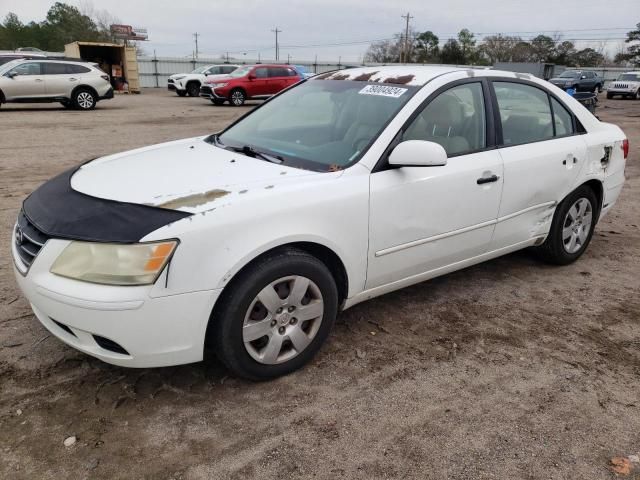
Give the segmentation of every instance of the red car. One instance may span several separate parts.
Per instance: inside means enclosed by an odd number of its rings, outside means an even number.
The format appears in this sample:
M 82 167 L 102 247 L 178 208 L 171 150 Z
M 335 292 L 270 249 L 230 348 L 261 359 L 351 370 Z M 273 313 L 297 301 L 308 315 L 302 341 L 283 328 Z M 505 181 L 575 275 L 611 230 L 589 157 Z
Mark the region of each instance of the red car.
M 226 100 L 233 106 L 242 106 L 247 99 L 265 99 L 300 81 L 301 77 L 293 67 L 286 65 L 269 65 L 261 64 L 257 65 L 240 67 L 229 75 L 221 75 L 211 76 L 206 79 L 200 90 L 200 96 L 209 99 L 216 105 L 222 105 Z

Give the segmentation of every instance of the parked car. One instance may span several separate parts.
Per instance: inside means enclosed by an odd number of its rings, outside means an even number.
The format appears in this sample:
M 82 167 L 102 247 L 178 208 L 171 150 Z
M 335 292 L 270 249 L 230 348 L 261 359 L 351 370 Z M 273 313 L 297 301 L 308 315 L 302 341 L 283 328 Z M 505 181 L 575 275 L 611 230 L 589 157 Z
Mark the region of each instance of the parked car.
M 640 71 L 632 71 L 620 75 L 616 81 L 611 83 L 607 90 L 607 98 L 610 99 L 617 95 L 621 96 L 623 98 L 629 98 L 640 99 Z
M 556 86 L 565 90 L 572 89 L 575 91 L 602 92 L 603 84 L 603 80 L 595 72 L 578 70 L 565 70 L 562 74 L 557 77 L 552 78 L 548 81 Z
M 577 260 L 587 249 L 597 222 L 613 208 L 622 188 L 629 143 L 619 127 L 601 122 L 565 92 L 534 76 L 491 70 L 472 71 L 450 67 L 407 66 L 399 67 L 366 67 L 318 75 L 263 103 L 219 133 L 152 146 L 100 158 L 71 169 L 38 187 L 24 202 L 13 233 L 12 249 L 16 279 L 39 321 L 61 341 L 107 362 L 128 367 L 155 367 L 195 362 L 214 354 L 235 374 L 255 380 L 287 374 L 308 362 L 327 339 L 337 312 L 377 296 L 531 246 L 545 260 L 562 266 Z
M 175 91 L 181 97 L 188 95 L 196 98 L 199 94 L 201 85 L 208 76 L 213 75 L 222 75 L 231 73 L 237 69 L 239 65 L 222 64 L 224 65 L 209 65 L 197 68 L 190 73 L 183 73 L 171 75 L 168 80 L 167 88 L 171 91 Z
M 301 80 L 300 74 L 292 67 L 287 65 L 273 65 L 261 64 L 252 66 L 243 66 L 225 77 L 217 77 L 204 85 L 200 89 L 200 96 L 210 99 L 215 105 L 222 105 L 227 101 L 234 106 L 242 106 L 246 100 L 259 99 L 267 99 Z
M 81 110 L 89 110 L 94 109 L 98 101 L 113 98 L 114 92 L 111 86 L 109 76 L 92 63 L 85 62 L 32 59 L 33 60 L 15 60 L 0 66 L 0 104 L 12 102 L 21 103 L 32 103 L 59 102 L 67 108 L 73 108 Z
M 291 65 L 296 71 L 300 77 L 300 78 L 304 79 L 312 77 L 317 74 L 310 72 L 306 66 L 300 65 Z

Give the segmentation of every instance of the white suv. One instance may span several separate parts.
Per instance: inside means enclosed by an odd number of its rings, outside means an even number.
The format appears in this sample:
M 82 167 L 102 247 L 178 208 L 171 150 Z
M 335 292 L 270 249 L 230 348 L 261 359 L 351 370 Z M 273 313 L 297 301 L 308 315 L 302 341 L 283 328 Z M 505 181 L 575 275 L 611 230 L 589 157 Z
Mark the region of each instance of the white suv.
M 240 66 L 236 65 L 222 64 L 224 65 L 207 65 L 196 69 L 189 73 L 180 73 L 169 76 L 167 87 L 169 91 L 174 91 L 181 97 L 188 95 L 192 97 L 198 97 L 200 94 L 200 88 L 206 77 L 214 75 L 226 75 L 236 70 Z
M 634 71 L 632 72 L 627 72 L 620 75 L 616 81 L 612 82 L 607 91 L 607 98 L 611 100 L 615 95 L 619 95 L 623 98 L 631 97 L 630 98 L 640 99 L 640 71 Z
M 12 61 L 0 66 L 0 103 L 18 102 L 23 103 L 58 102 L 68 108 L 75 108 L 81 110 L 90 110 L 94 108 L 99 100 L 114 98 L 114 92 L 109 80 L 109 76 L 93 64 L 84 62 L 31 59 L 27 60 L 20 60 Z

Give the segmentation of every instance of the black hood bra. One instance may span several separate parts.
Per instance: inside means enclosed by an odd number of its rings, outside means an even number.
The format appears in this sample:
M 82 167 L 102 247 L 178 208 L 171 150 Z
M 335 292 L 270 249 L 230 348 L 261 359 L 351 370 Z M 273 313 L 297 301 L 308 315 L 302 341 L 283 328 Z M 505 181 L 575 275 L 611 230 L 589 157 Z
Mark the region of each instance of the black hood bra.
M 71 178 L 79 167 L 74 167 L 46 182 L 29 195 L 23 202 L 23 212 L 30 223 L 43 233 L 53 238 L 98 242 L 127 243 L 135 243 L 154 230 L 176 221 L 192 215 L 191 213 L 138 204 L 98 198 L 71 189 Z

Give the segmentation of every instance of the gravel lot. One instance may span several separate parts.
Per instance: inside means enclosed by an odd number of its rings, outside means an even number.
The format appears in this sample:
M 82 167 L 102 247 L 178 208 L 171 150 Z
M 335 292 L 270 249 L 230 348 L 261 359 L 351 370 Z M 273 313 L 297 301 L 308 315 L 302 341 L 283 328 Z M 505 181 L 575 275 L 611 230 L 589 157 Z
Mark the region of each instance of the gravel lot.
M 614 211 L 599 224 L 588 252 L 578 263 L 563 268 L 541 265 L 527 252 L 514 254 L 358 305 L 341 316 L 329 342 L 310 366 L 288 377 L 258 385 L 233 378 L 215 361 L 172 368 L 129 370 L 104 364 L 57 341 L 36 321 L 14 282 L 9 247 L 12 226 L 23 198 L 43 181 L 89 158 L 163 141 L 203 134 L 223 126 L 250 108 L 216 107 L 199 98 L 179 98 L 159 89 L 100 103 L 94 112 L 72 112 L 56 105 L 2 106 L 0 117 L 0 478 L 53 478 L 246 479 L 255 478 L 578 479 L 611 478 L 609 459 L 640 453 L 640 101 L 600 99 L 600 118 L 621 125 L 632 142 L 626 186 Z M 68 448 L 62 442 L 72 435 L 78 440 Z M 640 465 L 634 471 L 628 478 L 640 478 Z

